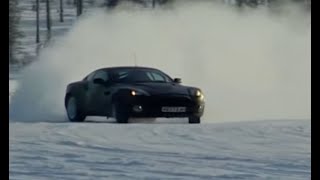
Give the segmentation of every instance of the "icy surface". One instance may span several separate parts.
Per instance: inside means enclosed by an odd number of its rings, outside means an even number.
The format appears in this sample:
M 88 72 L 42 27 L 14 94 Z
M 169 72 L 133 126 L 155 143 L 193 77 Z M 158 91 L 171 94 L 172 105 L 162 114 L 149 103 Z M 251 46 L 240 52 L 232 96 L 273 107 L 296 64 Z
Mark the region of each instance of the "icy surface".
M 270 121 L 223 123 L 211 123 L 198 125 L 162 123 L 161 122 L 152 124 L 135 123 L 126 125 L 107 122 L 87 123 L 10 123 L 10 179 L 103 179 L 234 179 L 310 179 L 310 158 L 311 154 L 310 145 L 310 121 Z

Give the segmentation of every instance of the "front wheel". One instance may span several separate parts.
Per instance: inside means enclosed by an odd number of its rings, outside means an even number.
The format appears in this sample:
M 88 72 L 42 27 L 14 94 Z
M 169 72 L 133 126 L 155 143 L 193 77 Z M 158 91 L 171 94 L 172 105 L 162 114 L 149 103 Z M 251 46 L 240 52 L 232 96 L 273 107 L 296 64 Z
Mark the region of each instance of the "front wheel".
M 86 116 L 81 110 L 77 100 L 74 96 L 69 96 L 66 103 L 66 108 L 69 121 L 74 122 L 83 122 L 85 120 Z
M 199 124 L 201 120 L 200 121 L 200 117 L 192 116 L 190 117 L 189 118 L 189 124 Z
M 128 111 L 127 113 L 125 109 L 121 104 L 116 103 L 118 104 L 113 104 L 112 109 L 113 113 L 112 113 L 114 118 L 115 118 L 118 123 L 128 123 L 129 119 Z

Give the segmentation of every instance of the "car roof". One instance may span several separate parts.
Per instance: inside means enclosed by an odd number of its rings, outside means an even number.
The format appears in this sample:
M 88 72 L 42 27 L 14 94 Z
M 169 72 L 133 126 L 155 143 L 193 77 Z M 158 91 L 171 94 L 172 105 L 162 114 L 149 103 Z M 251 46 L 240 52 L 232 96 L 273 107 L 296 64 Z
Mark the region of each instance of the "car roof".
M 159 71 L 163 73 L 171 79 L 171 77 L 165 73 L 158 69 L 150 67 L 140 66 L 110 66 L 112 67 L 107 67 L 94 70 L 94 71 L 87 75 L 84 79 L 89 78 L 87 77 L 91 75 L 89 74 L 95 73 L 102 70 L 103 71 L 115 70 L 128 69 L 139 69 L 152 70 Z
M 126 69 L 143 69 L 156 70 L 160 70 L 158 69 L 149 67 L 137 66 L 112 66 L 114 67 L 109 67 L 101 68 L 94 71 L 105 70 L 111 70 Z

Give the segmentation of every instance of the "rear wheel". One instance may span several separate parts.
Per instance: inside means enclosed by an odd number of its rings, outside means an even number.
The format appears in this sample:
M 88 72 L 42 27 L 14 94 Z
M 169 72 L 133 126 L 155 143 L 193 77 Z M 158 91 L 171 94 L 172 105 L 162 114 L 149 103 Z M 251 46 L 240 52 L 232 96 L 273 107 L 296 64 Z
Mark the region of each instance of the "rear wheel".
M 68 97 L 66 103 L 66 108 L 69 121 L 74 122 L 83 122 L 85 120 L 86 116 L 82 111 L 79 104 L 77 100 L 74 96 L 73 97 L 72 95 Z
M 113 104 L 112 109 L 113 113 L 112 113 L 114 118 L 115 118 L 118 123 L 128 123 L 129 119 L 128 111 L 127 113 L 125 109 L 121 104 L 115 103 L 117 104 Z
M 200 121 L 200 117 L 192 116 L 190 117 L 189 118 L 189 124 L 199 124 L 201 120 Z

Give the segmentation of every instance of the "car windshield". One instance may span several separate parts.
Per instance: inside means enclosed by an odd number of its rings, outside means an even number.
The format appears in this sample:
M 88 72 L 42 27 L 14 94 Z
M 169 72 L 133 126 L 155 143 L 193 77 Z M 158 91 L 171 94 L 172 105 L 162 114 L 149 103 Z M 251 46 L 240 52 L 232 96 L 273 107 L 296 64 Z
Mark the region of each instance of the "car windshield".
M 121 68 L 119 69 L 115 69 L 111 71 L 112 76 L 112 80 L 115 82 L 132 82 L 136 83 L 143 82 L 158 82 L 162 83 L 169 82 L 173 82 L 173 81 L 169 76 L 162 72 L 158 70 L 153 69 L 141 68 Z

